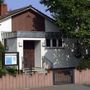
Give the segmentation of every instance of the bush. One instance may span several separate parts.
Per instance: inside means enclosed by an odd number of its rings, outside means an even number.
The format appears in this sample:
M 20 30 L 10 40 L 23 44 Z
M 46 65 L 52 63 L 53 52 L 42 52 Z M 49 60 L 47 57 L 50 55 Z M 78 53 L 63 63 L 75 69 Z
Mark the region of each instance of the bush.
M 80 70 L 85 69 L 90 69 L 90 57 L 85 57 L 85 58 L 81 60 L 77 68 L 78 69 Z
M 17 69 L 14 67 L 10 67 L 6 68 L 6 69 L 8 73 L 8 74 L 15 75 L 17 73 Z
M 5 68 L 1 68 L 0 66 L 0 77 L 3 77 L 1 76 L 6 75 L 7 71 Z
M 2 77 L 4 75 L 9 74 L 15 76 L 17 73 L 17 69 L 13 67 L 3 68 L 0 67 L 0 77 Z

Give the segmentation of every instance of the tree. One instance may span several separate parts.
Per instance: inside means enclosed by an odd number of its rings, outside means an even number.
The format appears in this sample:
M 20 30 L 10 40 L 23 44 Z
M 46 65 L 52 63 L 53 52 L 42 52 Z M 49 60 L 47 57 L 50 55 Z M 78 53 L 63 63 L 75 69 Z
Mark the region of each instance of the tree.
M 1 42 L 0 43 L 0 68 L 2 65 L 2 57 L 5 51 L 5 49 Z
M 0 4 L 5 2 L 4 1 L 4 0 L 0 0 Z
M 41 0 L 41 3 L 45 5 L 51 13 L 53 17 L 56 21 L 56 22 L 59 26 L 62 31 L 62 32 L 67 33 L 78 34 L 78 36 L 90 35 L 90 0 Z
M 0 67 L 2 63 L 2 53 L 4 53 L 4 47 L 0 41 Z M 4 3 L 4 0 L 0 0 L 0 4 Z
M 0 41 L 0 53 L 4 53 L 4 49 L 5 51 L 4 47 Z
M 52 17 L 55 19 L 56 23 L 59 27 L 63 34 L 69 36 L 73 36 L 79 38 L 78 41 L 80 44 L 83 50 L 84 46 L 85 48 L 88 47 L 90 48 L 90 0 L 41 0 L 40 3 L 45 5 L 51 13 Z M 86 54 L 85 54 L 81 57 L 85 57 L 82 59 L 85 59 L 86 58 L 87 60 L 86 56 Z M 90 60 L 90 58 L 89 54 L 88 57 L 89 59 L 87 59 Z

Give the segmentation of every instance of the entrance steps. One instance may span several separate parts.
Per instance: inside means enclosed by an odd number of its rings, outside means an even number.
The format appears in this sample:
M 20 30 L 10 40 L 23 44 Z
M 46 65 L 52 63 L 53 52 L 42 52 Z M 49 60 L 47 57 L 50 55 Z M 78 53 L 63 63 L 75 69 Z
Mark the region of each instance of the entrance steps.
M 23 72 L 27 74 L 31 74 L 36 72 L 41 73 L 48 73 L 46 72 L 48 71 L 43 68 L 38 67 L 34 67 L 32 68 L 25 68 L 24 67 Z

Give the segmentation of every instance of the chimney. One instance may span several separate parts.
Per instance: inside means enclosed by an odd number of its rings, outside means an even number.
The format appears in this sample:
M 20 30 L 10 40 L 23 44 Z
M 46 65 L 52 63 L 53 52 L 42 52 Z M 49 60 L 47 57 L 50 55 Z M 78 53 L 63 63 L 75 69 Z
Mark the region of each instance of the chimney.
M 7 12 L 7 4 L 1 3 L 0 6 L 0 16 L 2 16 L 6 14 Z

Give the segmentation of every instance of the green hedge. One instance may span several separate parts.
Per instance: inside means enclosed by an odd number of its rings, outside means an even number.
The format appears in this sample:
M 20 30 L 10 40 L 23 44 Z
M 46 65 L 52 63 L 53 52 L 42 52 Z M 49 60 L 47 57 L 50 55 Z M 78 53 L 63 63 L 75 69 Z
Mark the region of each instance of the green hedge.
M 11 67 L 1 68 L 0 66 L 0 77 L 2 77 L 4 75 L 9 74 L 15 76 L 17 73 L 17 69 L 15 67 Z
M 77 69 L 81 70 L 84 69 L 90 69 L 90 56 L 88 56 L 86 57 L 80 61 L 79 65 L 78 65 Z

